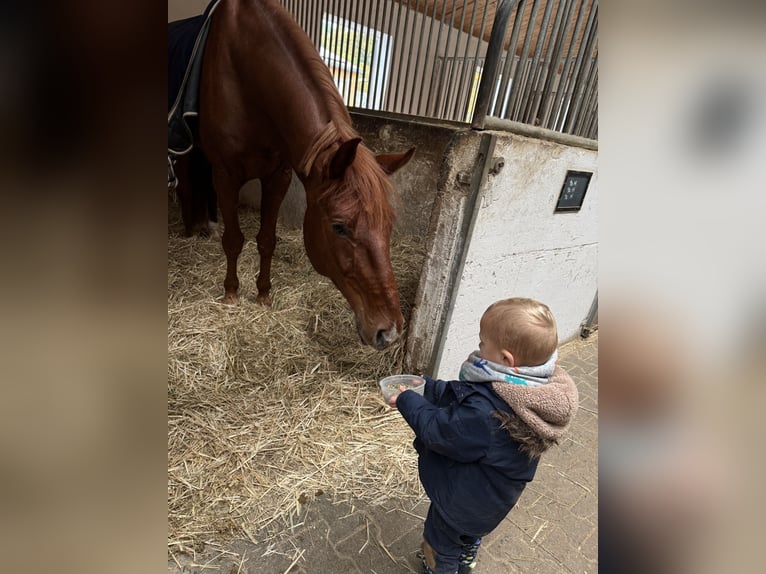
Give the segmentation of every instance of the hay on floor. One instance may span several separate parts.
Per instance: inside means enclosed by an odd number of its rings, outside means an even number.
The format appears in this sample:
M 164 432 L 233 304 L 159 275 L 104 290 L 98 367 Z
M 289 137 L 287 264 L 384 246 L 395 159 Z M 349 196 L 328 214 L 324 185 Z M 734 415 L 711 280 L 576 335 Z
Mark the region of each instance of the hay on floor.
M 280 227 L 272 271 L 272 308 L 255 304 L 258 253 L 254 239 L 258 228 L 257 213 L 242 211 L 242 224 L 247 240 L 239 262 L 241 304 L 230 308 L 215 301 L 221 294 L 226 262 L 219 241 L 180 237 L 177 215 L 173 216 L 168 244 L 168 491 L 169 549 L 189 549 L 206 542 L 242 538 L 260 539 L 285 527 L 314 496 L 355 497 L 373 504 L 392 500 L 413 501 L 422 495 L 417 476 L 416 455 L 411 445 L 414 435 L 398 413 L 384 405 L 376 383 L 380 377 L 402 372 L 403 339 L 382 354 L 360 344 L 351 312 L 338 290 L 311 268 L 303 248 L 301 232 Z M 413 239 L 396 239 L 392 245 L 392 256 L 405 318 L 409 317 L 424 257 L 422 245 Z

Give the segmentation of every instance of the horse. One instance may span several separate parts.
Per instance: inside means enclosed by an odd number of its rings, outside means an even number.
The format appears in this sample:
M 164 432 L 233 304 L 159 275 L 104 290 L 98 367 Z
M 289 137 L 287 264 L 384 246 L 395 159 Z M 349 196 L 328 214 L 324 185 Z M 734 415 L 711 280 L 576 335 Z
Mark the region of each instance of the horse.
M 330 73 L 308 36 L 276 0 L 222 0 L 213 12 L 201 69 L 198 145 L 211 165 L 213 182 L 224 225 L 222 243 L 227 262 L 222 303 L 238 304 L 237 260 L 244 243 L 237 212 L 240 186 L 252 179 L 259 179 L 262 187 L 260 225 L 256 238 L 260 260 L 256 302 L 270 306 L 271 264 L 276 242 L 276 225 L 279 208 L 287 192 L 293 171 L 304 185 L 307 205 L 303 225 L 304 248 L 315 271 L 329 278 L 351 306 L 361 342 L 381 351 L 395 341 L 402 332 L 403 318 L 390 256 L 390 241 L 395 215 L 391 199 L 396 192 L 389 176 L 409 162 L 416 148 L 399 153 L 372 154 L 352 126 L 351 118 Z

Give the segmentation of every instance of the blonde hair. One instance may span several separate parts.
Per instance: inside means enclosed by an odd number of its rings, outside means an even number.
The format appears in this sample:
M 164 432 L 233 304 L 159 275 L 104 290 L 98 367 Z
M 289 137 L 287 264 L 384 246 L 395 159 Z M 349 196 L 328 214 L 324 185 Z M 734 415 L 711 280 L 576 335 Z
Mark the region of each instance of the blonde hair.
M 513 354 L 516 366 L 536 366 L 545 363 L 553 354 L 558 344 L 557 325 L 550 308 L 546 305 L 533 299 L 517 297 L 498 301 L 489 306 L 482 317 L 481 322 L 485 336 L 491 339 L 499 348 L 507 350 Z

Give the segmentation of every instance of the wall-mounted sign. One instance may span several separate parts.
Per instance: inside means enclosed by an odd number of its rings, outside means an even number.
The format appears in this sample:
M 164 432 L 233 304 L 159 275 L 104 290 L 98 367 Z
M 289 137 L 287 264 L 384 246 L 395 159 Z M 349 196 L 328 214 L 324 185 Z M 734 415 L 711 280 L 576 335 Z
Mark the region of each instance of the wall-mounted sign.
M 582 206 L 585 194 L 593 173 L 574 171 L 568 171 L 554 212 L 568 212 L 579 211 Z

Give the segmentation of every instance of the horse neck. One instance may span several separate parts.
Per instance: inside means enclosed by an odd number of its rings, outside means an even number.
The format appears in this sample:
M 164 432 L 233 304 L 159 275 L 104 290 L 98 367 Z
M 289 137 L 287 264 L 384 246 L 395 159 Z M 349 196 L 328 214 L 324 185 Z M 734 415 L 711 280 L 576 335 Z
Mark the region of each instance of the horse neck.
M 253 101 L 267 114 L 282 143 L 282 150 L 297 173 L 308 149 L 322 134 L 331 121 L 343 132 L 351 131 L 349 115 L 333 81 L 331 74 L 308 37 L 282 6 L 272 0 L 261 0 L 253 3 L 240 3 L 238 16 L 239 24 L 262 39 L 256 58 L 253 53 L 241 53 L 242 66 L 250 66 L 252 77 L 257 79 L 248 98 Z M 270 4 L 272 9 L 265 11 L 259 4 Z

